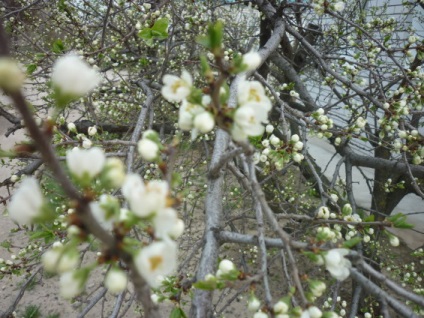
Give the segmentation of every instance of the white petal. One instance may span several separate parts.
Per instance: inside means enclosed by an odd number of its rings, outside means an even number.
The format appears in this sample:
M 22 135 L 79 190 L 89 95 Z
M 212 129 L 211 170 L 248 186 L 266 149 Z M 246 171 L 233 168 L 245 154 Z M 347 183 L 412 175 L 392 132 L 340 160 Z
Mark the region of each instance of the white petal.
M 173 241 L 167 240 L 166 241 L 154 242 L 142 249 L 135 258 L 135 263 L 139 272 L 151 287 L 156 288 L 160 286 L 161 282 L 159 278 L 162 276 L 170 275 L 175 270 L 177 263 L 177 246 Z
M 89 66 L 86 62 L 82 61 L 79 57 L 72 53 L 69 53 L 56 61 L 53 67 L 52 76 L 52 81 L 55 86 L 59 88 L 62 93 L 73 95 L 77 97 L 82 96 L 86 94 L 93 89 L 100 83 L 101 79 L 98 73 Z
M 34 218 L 40 215 L 43 202 L 43 198 L 40 186 L 34 177 L 29 177 L 25 179 L 12 197 L 12 199 L 8 206 L 9 216 L 16 222 L 22 224 L 29 224 L 33 222 Z
M 122 187 L 122 192 L 124 196 L 127 200 L 131 200 L 133 190 L 142 191 L 144 191 L 145 188 L 144 183 L 140 176 L 135 174 L 128 174 L 125 179 L 124 183 Z
M 175 210 L 171 208 L 166 208 L 158 211 L 153 219 L 153 224 L 155 231 L 155 236 L 159 238 L 165 238 L 169 236 L 174 227 L 178 220 L 177 214 Z

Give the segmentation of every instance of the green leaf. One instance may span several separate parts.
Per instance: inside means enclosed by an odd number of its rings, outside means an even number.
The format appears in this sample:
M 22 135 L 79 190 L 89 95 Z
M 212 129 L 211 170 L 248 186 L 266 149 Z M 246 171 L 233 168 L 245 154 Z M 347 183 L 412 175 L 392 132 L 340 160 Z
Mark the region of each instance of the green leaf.
M 12 245 L 10 241 L 6 240 L 2 242 L 1 241 L 0 246 L 8 250 L 8 252 L 12 251 L 10 249 Z
M 36 64 L 30 64 L 28 65 L 27 66 L 27 74 L 31 75 L 29 74 L 31 74 L 36 70 L 37 66 Z
M 145 28 L 141 30 L 138 34 L 149 46 L 153 44 L 153 39 L 160 40 L 167 39 L 168 35 L 167 31 L 169 22 L 167 18 L 161 18 L 156 21 L 152 28 Z
M 184 312 L 181 308 L 177 307 L 173 309 L 170 314 L 170 318 L 187 318 L 186 314 Z
M 343 247 L 350 248 L 352 248 L 363 240 L 362 239 L 361 237 L 355 237 L 351 239 L 347 241 L 346 241 L 343 243 Z
M 209 280 L 207 281 L 199 281 L 193 284 L 194 287 L 201 290 L 206 290 L 211 291 L 216 289 L 217 288 L 217 284 L 216 280 Z
M 61 39 L 57 39 L 52 45 L 52 52 L 56 53 L 57 54 L 61 54 L 65 52 L 65 47 Z
M 168 35 L 167 33 L 169 22 L 167 18 L 160 18 L 162 19 L 158 19 L 154 24 L 152 28 L 152 31 L 155 31 L 163 36 L 166 35 L 166 36 Z
M 201 105 L 202 104 L 202 100 L 203 94 L 202 90 L 197 88 L 192 88 L 190 94 L 187 99 L 187 101 L 193 104 Z
M 414 227 L 413 225 L 406 222 L 407 216 L 402 213 L 398 213 L 395 215 L 391 216 L 386 219 L 391 222 L 392 222 L 394 227 L 398 228 L 402 228 L 409 229 Z
M 151 39 L 153 37 L 152 32 L 153 31 L 149 28 L 145 28 L 140 31 L 138 35 L 140 35 L 138 36 L 145 40 Z
M 8 158 L 12 158 L 17 155 L 16 154 L 16 153 L 12 151 L 4 150 L 0 148 L 0 158 L 4 158 L 3 157 Z
M 209 64 L 205 55 L 201 55 L 200 57 L 201 73 L 204 77 L 205 76 L 211 72 Z
M 211 48 L 213 51 L 220 50 L 221 48 L 222 41 L 223 35 L 223 25 L 221 21 L 219 21 L 214 24 L 211 24 L 208 29 L 209 36 L 210 40 Z
M 375 215 L 370 215 L 366 217 L 362 220 L 365 222 L 371 222 L 375 221 Z
M 208 35 L 206 36 L 201 36 L 196 39 L 197 43 L 198 43 L 208 49 L 215 55 L 219 55 L 220 51 L 221 51 L 221 47 L 223 35 L 223 26 L 222 22 L 219 21 L 213 24 L 211 23 L 208 28 Z
M 66 6 L 65 0 L 59 0 L 58 4 L 58 8 L 60 12 L 63 12 L 65 10 Z
M 211 45 L 210 40 L 208 36 L 199 36 L 196 38 L 196 42 L 201 45 L 210 50 L 211 50 Z
M 51 231 L 43 230 L 45 231 L 37 231 L 31 234 L 30 236 L 30 240 L 43 239 L 47 243 L 52 241 L 56 238 L 54 233 Z

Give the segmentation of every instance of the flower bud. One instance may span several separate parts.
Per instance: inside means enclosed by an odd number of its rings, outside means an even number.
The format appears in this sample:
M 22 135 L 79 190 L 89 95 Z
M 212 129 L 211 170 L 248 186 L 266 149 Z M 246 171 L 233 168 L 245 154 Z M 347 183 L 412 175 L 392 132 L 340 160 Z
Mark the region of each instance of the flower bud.
M 243 55 L 243 64 L 247 66 L 247 71 L 254 70 L 261 64 L 261 59 L 260 55 L 256 52 L 250 52 Z
M 24 82 L 25 78 L 24 74 L 20 69 L 18 65 L 13 59 L 6 57 L 0 57 L 0 87 L 7 92 L 14 92 L 20 90 Z
M 251 311 L 255 312 L 256 311 L 260 308 L 261 304 L 259 300 L 254 296 L 253 295 L 249 298 L 248 305 L 248 310 Z
M 215 121 L 213 115 L 208 112 L 204 112 L 200 114 L 199 114 L 194 118 L 194 122 L 193 123 L 195 128 L 199 130 L 202 133 L 207 133 L 211 131 L 214 127 L 215 125 Z
M 67 124 L 67 127 L 68 131 L 76 133 L 77 132 L 76 125 L 72 122 L 71 122 Z
M 116 268 L 112 268 L 106 275 L 104 283 L 106 288 L 113 293 L 119 293 L 123 291 L 124 291 L 127 286 L 128 280 L 126 273 L 121 270 Z
M 390 238 L 390 244 L 395 247 L 399 246 L 400 243 L 398 237 L 397 237 L 393 235 L 391 235 Z
M 227 274 L 236 269 L 234 264 L 232 261 L 225 259 L 219 263 L 219 270 L 220 270 L 222 275 L 223 275 Z
M 268 124 L 265 129 L 268 134 L 272 133 L 274 130 L 274 126 L 270 124 Z
M 289 307 L 286 302 L 280 300 L 273 306 L 273 310 L 275 314 L 283 314 L 288 312 Z
M 149 161 L 153 161 L 158 157 L 159 153 L 159 147 L 156 142 L 146 138 L 142 138 L 138 143 L 138 151 L 140 155 L 144 160 Z
M 89 136 L 93 136 L 96 135 L 97 131 L 97 130 L 96 126 L 91 126 L 93 127 L 89 127 L 88 130 L 88 134 Z

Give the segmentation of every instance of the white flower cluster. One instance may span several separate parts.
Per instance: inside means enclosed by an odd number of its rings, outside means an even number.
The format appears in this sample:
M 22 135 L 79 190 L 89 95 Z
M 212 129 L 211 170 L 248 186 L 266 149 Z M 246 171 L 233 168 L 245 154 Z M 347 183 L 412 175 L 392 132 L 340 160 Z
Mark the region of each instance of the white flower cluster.
M 151 287 L 159 287 L 164 276 L 171 274 L 175 269 L 177 257 L 177 248 L 176 244 L 172 239 L 178 238 L 182 233 L 184 229 L 184 224 L 182 220 L 178 218 L 177 213 L 173 208 L 168 206 L 169 187 L 167 182 L 159 180 L 154 180 L 145 184 L 139 175 L 131 174 L 127 177 L 122 188 L 122 193 L 128 202 L 132 212 L 137 216 L 141 218 L 151 218 L 156 238 L 162 241 L 156 241 L 141 249 L 135 258 L 136 265 L 140 273 Z
M 87 63 L 82 60 L 74 53 L 68 53 L 57 60 L 53 66 L 51 78 L 54 85 L 60 92 L 60 94 L 67 95 L 74 97 L 81 97 L 85 95 L 95 88 L 100 82 L 101 78 L 97 72 L 90 67 Z
M 234 140 L 242 142 L 247 140 L 248 136 L 258 136 L 263 134 L 265 129 L 263 124 L 268 122 L 268 112 L 271 110 L 272 106 L 270 99 L 265 94 L 265 90 L 260 82 L 243 80 L 239 84 L 237 89 L 238 107 L 235 112 L 234 117 L 234 123 L 231 132 Z
M 326 115 L 324 109 L 320 108 L 312 114 L 312 117 L 316 120 L 315 123 L 318 127 L 319 128 L 319 132 L 317 134 L 318 137 L 321 138 L 325 135 L 327 137 L 331 137 L 331 134 L 326 130 L 333 128 L 334 122 L 333 124 L 333 120 Z
M 312 4 L 313 7 L 315 11 L 318 15 L 321 15 L 325 13 L 326 7 L 328 7 L 333 10 L 339 12 L 343 11 L 344 10 L 346 5 L 345 2 L 341 1 L 337 1 L 331 0 L 333 1 L 321 0 L 314 0 Z
M 23 181 L 12 197 L 11 201 L 8 206 L 8 212 L 11 219 L 20 224 L 24 224 L 28 225 L 32 223 L 39 217 L 42 215 L 42 207 L 44 201 L 40 186 L 34 177 L 26 177 Z
M 412 155 L 412 163 L 416 165 L 421 164 L 424 160 L 424 146 L 416 146 L 417 142 L 421 142 L 423 139 L 418 130 L 414 129 L 410 131 L 402 130 L 398 130 L 398 135 L 401 139 L 395 139 L 393 145 L 395 151 L 397 152 L 404 151 L 409 151 Z
M 212 131 L 216 123 L 213 111 L 210 109 L 212 100 L 210 95 L 203 95 L 200 103 L 194 103 L 188 99 L 193 89 L 193 81 L 191 76 L 188 72 L 183 71 L 181 77 L 168 74 L 164 76 L 163 81 L 164 85 L 161 92 L 164 98 L 170 102 L 181 102 L 179 110 L 178 127 L 184 131 L 192 131 L 193 140 L 199 132 L 204 134 Z M 270 100 L 265 94 L 265 90 L 260 82 L 254 81 L 248 81 L 244 79 L 238 84 L 237 96 L 238 106 L 234 114 L 231 132 L 234 141 L 245 142 L 249 136 L 258 136 L 263 134 L 264 130 L 264 125 L 268 120 L 268 113 L 271 109 L 272 105 Z M 254 52 L 250 52 L 243 56 L 243 62 L 249 71 L 258 67 L 261 61 L 260 56 Z M 226 90 L 222 87 L 220 94 L 226 94 Z
M 79 252 L 72 246 L 65 246 L 60 242 L 55 242 L 50 250 L 46 251 L 42 256 L 42 264 L 47 272 L 60 274 L 60 293 L 62 297 L 69 299 L 75 297 L 83 291 L 85 281 L 85 277 L 78 275 L 78 271 L 76 269 L 80 262 Z
M 268 165 L 270 164 L 269 159 L 273 161 L 277 170 L 283 169 L 284 165 L 292 159 L 294 162 L 299 163 L 304 159 L 304 155 L 301 152 L 303 148 L 303 142 L 301 142 L 299 137 L 297 134 L 293 134 L 288 145 L 285 145 L 283 141 L 279 138 L 273 134 L 267 138 L 263 139 L 261 143 L 264 148 L 261 153 L 258 152 L 253 155 L 253 162 L 256 164 L 262 162 Z M 270 124 L 268 124 L 265 129 L 267 133 L 273 133 L 274 127 Z M 285 151 L 289 149 L 289 152 Z
M 106 158 L 102 149 L 96 147 L 86 150 L 76 147 L 66 153 L 66 159 L 67 165 L 70 170 L 72 174 L 81 179 L 86 178 L 90 180 L 96 176 L 102 171 L 106 161 Z
M 342 248 L 337 248 L 329 251 L 324 255 L 324 259 L 326 268 L 330 273 L 333 277 L 340 281 L 345 280 L 350 274 L 351 262 L 343 256 L 349 255 L 349 250 Z
M 24 82 L 25 78 L 24 74 L 19 67 L 17 63 L 13 59 L 6 57 L 0 57 L 0 88 L 7 92 L 11 92 L 19 90 L 22 86 Z
M 67 152 L 67 164 L 71 173 L 79 179 L 92 181 L 96 177 L 101 176 L 101 180 L 111 181 L 116 188 L 122 185 L 122 192 L 129 204 L 131 211 L 121 208 L 118 199 L 110 195 L 103 194 L 98 201 L 90 202 L 89 207 L 94 218 L 105 231 L 112 231 L 116 222 L 128 220 L 130 214 L 150 221 L 153 226 L 156 241 L 141 249 L 136 255 L 134 261 L 141 275 L 151 287 L 159 287 L 163 278 L 175 269 L 177 258 L 177 244 L 172 240 L 179 237 L 185 228 L 182 220 L 178 218 L 177 213 L 169 204 L 169 188 L 167 182 L 159 180 L 155 180 L 145 184 L 140 176 L 133 174 L 125 175 L 123 163 L 117 158 L 106 159 L 104 152 L 99 148 L 94 147 L 88 150 L 76 148 Z M 66 298 L 72 298 L 82 292 L 88 275 L 87 269 L 76 269 L 79 263 L 79 254 L 75 248 L 55 244 L 52 249 L 46 252 L 43 257 L 43 263 L 46 270 L 61 274 L 61 295 Z M 117 267 L 111 267 L 105 278 L 105 285 L 112 293 L 118 293 L 126 288 L 128 279 L 126 273 Z M 70 226 L 67 233 L 71 236 L 79 233 L 79 229 L 75 226 Z M 34 205 L 39 207 L 39 197 Z M 34 186 L 31 184 L 30 189 L 33 193 Z M 26 190 L 25 195 L 29 196 Z
M 187 101 L 187 98 L 191 93 L 193 81 L 191 76 L 185 69 L 180 77 L 168 74 L 164 76 L 163 81 L 164 85 L 161 91 L 164 98 L 170 102 L 180 102 L 182 103 L 179 110 L 179 115 L 178 124 L 181 130 L 186 131 L 193 130 L 193 138 L 196 138 L 198 132 L 207 133 L 213 129 L 215 125 L 215 120 L 212 114 L 206 110 L 206 106 L 210 103 L 210 99 L 209 95 L 205 95 L 201 105 L 193 104 Z
M 138 143 L 138 151 L 140 155 L 144 160 L 149 161 L 153 161 L 157 159 L 158 158 L 160 149 L 157 140 L 159 139 L 156 132 L 152 130 L 148 130 L 143 133 L 142 138 Z

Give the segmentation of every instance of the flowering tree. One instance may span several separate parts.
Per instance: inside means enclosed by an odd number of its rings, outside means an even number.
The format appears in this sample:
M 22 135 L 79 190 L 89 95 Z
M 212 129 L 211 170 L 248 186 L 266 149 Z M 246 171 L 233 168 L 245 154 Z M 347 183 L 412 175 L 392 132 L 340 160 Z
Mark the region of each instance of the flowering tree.
M 249 298 L 246 308 L 256 317 L 288 317 L 389 316 L 391 312 L 404 317 L 417 317 L 424 307 L 420 274 L 402 284 L 384 274 L 380 264 L 381 233 L 388 235 L 391 246 L 399 246 L 399 241 L 386 227 L 410 228 L 403 215 L 389 216 L 396 205 L 408 192 L 423 196 L 422 187 L 424 150 L 421 136 L 423 46 L 412 30 L 406 39 L 395 39 L 396 19 L 366 18 L 362 6 L 338 1 L 255 1 L 241 3 L 162 1 L 152 3 L 141 1 L 10 1 L 4 3 L 0 39 L 0 87 L 13 103 L 0 107 L 0 114 L 14 125 L 7 134 L 25 127 L 31 140 L 1 154 L 5 157 L 34 159 L 0 184 L 7 187 L 22 180 L 7 206 L 9 217 L 42 249 L 21 251 L 17 260 L 3 263 L 2 276 L 25 273 L 41 262 L 45 271 L 60 275 L 61 295 L 71 300 L 84 292 L 88 278 L 100 266 L 107 270 L 99 300 L 107 291 L 118 294 L 112 317 L 119 315 L 129 279 L 146 317 L 162 317 L 159 303 L 169 298 L 174 304 L 170 317 L 210 317 L 223 314 L 230 303 L 245 293 Z M 347 178 L 340 180 L 337 170 L 331 181 L 322 176 L 307 147 L 311 135 L 327 140 L 342 157 L 338 169 L 344 164 Z M 375 174 L 369 185 L 373 200 L 370 212 L 356 205 L 352 184 L 352 166 L 374 168 Z M 202 237 L 186 254 L 179 251 L 178 244 L 191 239 L 183 234 L 201 214 Z M 229 261 L 224 246 L 252 246 L 252 265 L 236 247 Z M 83 247 L 87 243 L 98 246 L 95 262 L 86 262 Z M 216 299 L 230 288 L 235 294 L 218 307 Z M 23 176 L 34 174 L 43 163 L 48 169 L 36 178 Z M 29 105 L 32 91 L 40 104 Z M 412 13 L 417 3 L 405 5 L 405 10 Z M 272 287 L 274 274 L 279 278 L 278 289 Z M 70 114 L 80 116 L 74 123 L 67 119 Z M 14 311 L 16 304 L 3 313 L 6 317 Z M 283 265 L 275 268 L 276 254 Z M 413 254 L 423 258 L 422 249 Z M 352 288 L 342 282 L 353 280 Z M 337 304 L 340 296 L 347 300 Z

